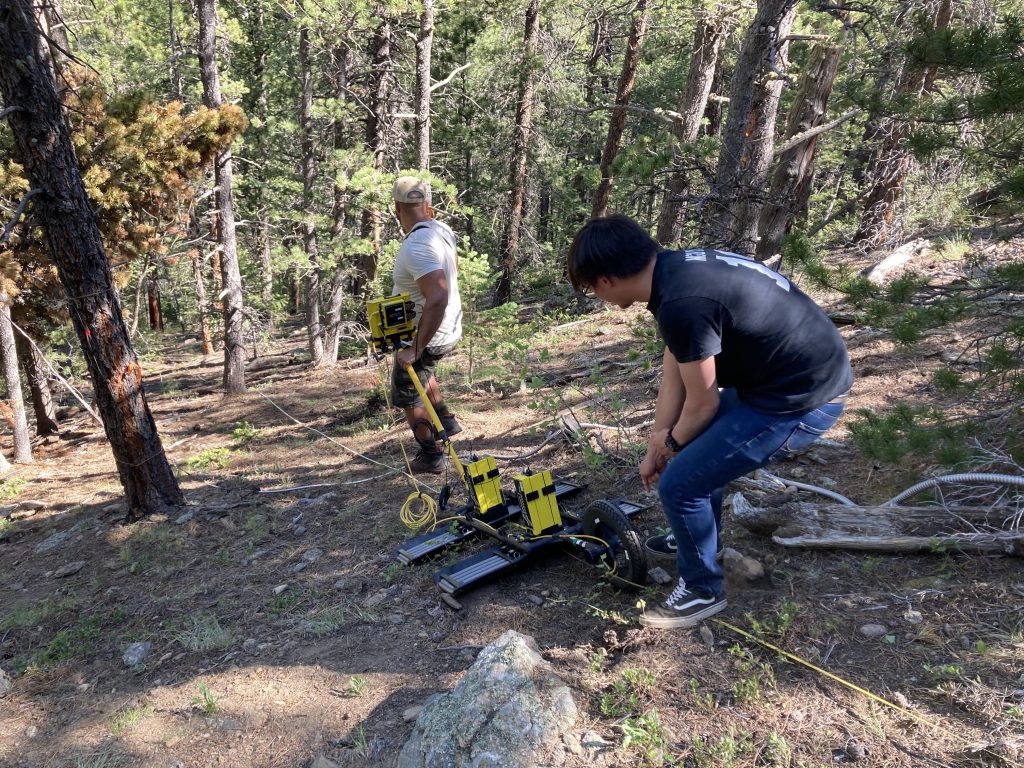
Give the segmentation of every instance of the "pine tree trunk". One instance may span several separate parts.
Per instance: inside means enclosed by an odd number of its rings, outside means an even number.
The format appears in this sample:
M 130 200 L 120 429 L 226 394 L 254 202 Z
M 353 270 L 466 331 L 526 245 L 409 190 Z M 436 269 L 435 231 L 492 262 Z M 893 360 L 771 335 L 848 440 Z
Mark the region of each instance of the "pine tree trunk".
M 143 309 L 142 296 L 142 291 L 146 284 L 146 280 L 151 264 L 151 254 L 147 253 L 144 259 L 142 267 L 137 278 L 133 299 L 133 310 L 129 327 L 129 338 L 134 339 L 137 334 L 140 320 Z
M 325 340 L 325 357 L 330 364 L 334 364 L 338 358 L 340 342 L 339 338 L 345 286 L 350 271 L 342 255 L 344 246 L 345 227 L 349 203 L 347 169 L 343 180 L 340 171 L 335 171 L 335 182 L 333 189 L 331 239 L 337 258 L 334 275 L 327 300 Z M 335 97 L 339 105 L 345 103 L 348 97 L 349 48 L 343 44 L 333 48 L 334 82 Z M 345 120 L 337 118 L 332 126 L 333 146 L 336 156 L 350 147 Z
M 161 299 L 158 279 L 155 275 L 151 275 L 147 281 L 147 295 L 148 317 L 149 327 L 153 330 L 163 331 L 164 327 L 162 318 L 161 305 Z
M 243 329 L 243 296 L 237 250 L 233 196 L 232 154 L 229 147 L 215 159 L 216 204 L 219 253 L 223 279 L 224 349 L 225 356 L 223 381 L 226 395 L 243 394 L 246 390 L 245 377 L 245 351 Z M 204 104 L 210 109 L 219 109 L 222 101 L 216 57 L 216 0 L 198 0 L 200 70 L 204 94 Z
M 683 117 L 683 122 L 676 131 L 677 144 L 673 151 L 673 161 L 658 221 L 657 242 L 667 246 L 679 243 L 682 233 L 682 198 L 688 187 L 688 174 L 685 168 L 678 167 L 684 160 L 686 154 L 680 145 L 692 144 L 698 137 L 719 59 L 726 28 L 720 16 L 705 12 L 699 19 L 694 32 L 693 49 L 686 83 L 676 111 Z
M 737 62 L 730 89 L 730 103 L 713 187 L 704 207 L 701 241 L 704 246 L 723 247 L 742 254 L 753 254 L 756 247 L 757 225 L 773 152 L 778 104 L 784 82 L 778 73 L 785 71 L 788 44 L 785 40 L 791 30 L 795 13 L 795 0 L 759 0 L 757 13 L 747 33 Z
M 431 124 L 430 120 L 431 86 L 431 60 L 434 29 L 434 0 L 422 0 L 423 6 L 416 46 L 416 76 L 415 99 L 416 114 L 415 123 L 415 139 L 418 168 L 430 170 L 430 140 Z
M 602 217 L 607 214 L 608 203 L 613 182 L 612 166 L 619 150 L 626 120 L 626 108 L 630 103 L 642 46 L 647 30 L 649 18 L 647 0 L 638 0 L 635 15 L 628 40 L 616 93 L 615 105 L 619 108 L 612 111 L 609 122 L 609 128 L 600 163 L 601 178 L 596 192 L 591 214 L 592 218 Z
M 208 356 L 214 354 L 214 349 L 210 327 L 208 306 L 202 264 L 202 256 L 199 249 L 192 249 L 193 274 L 195 283 L 194 287 L 197 300 L 197 310 L 204 356 Z
M 6 385 L 6 408 L 9 412 L 13 428 L 14 446 L 14 462 L 25 464 L 32 463 L 31 443 L 22 391 L 18 358 L 11 317 L 10 300 L 4 287 L 0 284 L 0 360 Z
M 85 356 L 131 518 L 185 503 L 168 462 L 142 387 L 142 373 L 128 337 L 94 211 L 88 200 L 55 87 L 44 58 L 43 43 L 27 0 L 0 0 L 0 81 L 6 105 L 21 107 L 9 116 L 17 159 L 23 166 L 32 187 L 41 191 L 33 200 L 33 209 L 67 295 L 69 312 Z
M 27 380 L 33 405 L 37 435 L 42 437 L 60 434 L 45 364 L 38 349 L 16 330 L 15 335 L 16 350 Z
M 914 125 L 899 115 L 884 118 L 880 121 L 876 136 L 881 137 L 882 142 L 871 163 L 870 187 L 864 198 L 861 221 L 853 240 L 877 247 L 887 244 L 893 239 L 891 230 L 906 179 L 911 167 L 912 159 L 906 145 Z M 922 68 L 911 66 L 911 62 L 905 61 L 903 70 L 896 86 L 897 96 L 918 96 L 933 89 L 938 67 L 933 66 Z M 938 0 L 930 4 L 934 9 L 933 31 L 944 30 L 949 27 L 953 13 L 952 0 Z
M 315 151 L 312 112 L 313 96 L 312 67 L 307 19 L 303 18 L 299 34 L 299 54 L 302 82 L 300 102 L 300 111 L 303 193 L 303 219 L 301 224 L 303 235 L 303 250 L 309 262 L 306 283 L 306 299 L 307 333 L 312 366 L 316 368 L 324 365 L 324 341 L 320 318 L 320 288 L 321 268 L 315 226 L 315 206 L 314 195 L 315 173 Z
M 762 261 L 778 254 L 785 235 L 790 229 L 795 216 L 805 211 L 811 193 L 813 178 L 813 164 L 818 136 L 813 136 L 802 143 L 784 152 L 778 160 L 766 202 L 761 212 L 755 258 Z M 788 118 L 785 138 L 790 139 L 822 124 L 826 114 L 828 102 L 841 57 L 841 49 L 837 44 L 815 44 L 800 80 L 800 85 Z
M 182 47 L 181 40 L 175 30 L 175 14 L 174 10 L 175 0 L 168 0 L 167 6 L 168 16 L 168 37 L 170 53 L 168 61 L 168 74 L 173 96 L 178 101 L 184 103 L 184 84 L 181 59 L 182 55 Z
M 377 5 L 375 14 L 380 21 L 371 41 L 371 49 L 373 65 L 373 81 L 370 94 L 365 137 L 367 147 L 372 154 L 374 170 L 380 172 L 384 171 L 390 129 L 388 107 L 391 89 L 393 65 L 391 49 L 392 37 L 392 22 L 385 5 Z M 375 205 L 364 210 L 361 231 L 362 237 L 371 241 L 371 251 L 360 256 L 355 283 L 356 295 L 362 294 L 375 279 L 381 248 L 381 213 Z
M 265 26 L 265 10 L 263 0 L 258 0 L 253 12 L 255 26 L 253 41 L 256 48 L 254 67 L 254 77 L 257 85 L 256 116 L 261 125 L 256 135 L 257 152 L 262 158 L 269 151 L 267 147 L 269 108 L 269 86 L 266 72 L 268 55 Z M 272 323 L 273 315 L 270 309 L 273 299 L 273 268 L 271 254 L 270 208 L 267 190 L 268 182 L 266 166 L 261 164 L 257 171 L 258 184 L 256 192 L 257 222 L 257 246 L 260 262 L 261 286 L 260 297 Z
M 518 267 L 526 182 L 529 145 L 532 126 L 532 115 L 535 85 L 535 70 L 539 36 L 539 0 L 529 0 L 526 15 L 524 37 L 524 52 L 520 82 L 515 134 L 511 165 L 509 212 L 505 228 L 499 244 L 499 261 L 502 269 L 495 288 L 495 298 L 498 305 L 510 302 L 513 277 Z

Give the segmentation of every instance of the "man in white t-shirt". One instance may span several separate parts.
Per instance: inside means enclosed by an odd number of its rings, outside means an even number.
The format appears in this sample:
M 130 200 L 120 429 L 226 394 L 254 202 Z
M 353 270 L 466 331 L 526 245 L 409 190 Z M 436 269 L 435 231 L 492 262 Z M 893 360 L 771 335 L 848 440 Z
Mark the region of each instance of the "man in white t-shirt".
M 457 238 L 448 226 L 434 219 L 434 211 L 430 204 L 430 187 L 427 181 L 411 176 L 402 176 L 395 181 L 393 192 L 396 213 L 405 236 L 396 258 L 393 273 L 393 294 L 409 293 L 416 308 L 417 333 L 412 345 L 397 352 L 392 377 L 392 398 L 395 405 L 402 407 L 420 449 L 410 465 L 414 472 L 440 472 L 443 468 L 443 453 L 436 431 L 405 367 L 412 364 L 448 436 L 461 432 L 461 427 L 446 405 L 434 375 L 438 361 L 453 350 L 462 335 L 462 310 L 458 284 Z

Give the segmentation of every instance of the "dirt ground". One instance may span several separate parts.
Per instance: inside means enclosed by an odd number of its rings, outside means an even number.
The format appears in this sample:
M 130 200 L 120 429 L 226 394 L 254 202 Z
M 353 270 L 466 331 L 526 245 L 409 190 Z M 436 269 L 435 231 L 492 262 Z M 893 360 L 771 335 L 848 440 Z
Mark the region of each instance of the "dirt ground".
M 223 400 L 219 360 L 204 360 L 193 341 L 169 336 L 144 359 L 148 398 L 190 506 L 167 515 L 127 525 L 117 475 L 101 430 L 81 412 L 65 421 L 59 442 L 36 445 L 36 464 L 18 468 L 0 487 L 8 514 L 0 529 L 0 664 L 13 686 L 0 701 L 0 766 L 309 766 L 320 757 L 347 766 L 392 765 L 413 727 L 410 709 L 454 685 L 480 648 L 509 628 L 531 635 L 578 696 L 581 733 L 591 732 L 609 742 L 600 765 L 660 765 L 662 751 L 684 766 L 967 766 L 1024 765 L 1024 573 L 1019 559 L 951 554 L 897 555 L 786 549 L 726 523 L 725 544 L 763 563 L 768 575 L 752 583 L 730 580 L 730 608 L 719 618 L 819 667 L 815 671 L 714 621 L 699 630 L 656 631 L 635 622 L 637 595 L 605 585 L 594 567 L 560 552 L 458 597 L 459 610 L 443 602 L 432 576 L 444 561 L 405 568 L 393 552 L 411 534 L 398 519 L 411 482 L 399 472 L 406 434 L 385 402 L 380 363 L 353 357 L 324 372 L 308 369 L 302 329 L 292 328 L 249 365 L 249 395 Z M 598 310 L 547 329 L 532 339 L 524 387 L 510 373 L 516 365 L 464 348 L 442 367 L 440 377 L 465 430 L 456 440 L 461 453 L 498 454 L 503 474 L 550 468 L 556 476 L 587 485 L 576 505 L 621 494 L 653 506 L 635 520 L 643 535 L 657 532 L 663 521 L 655 498 L 644 495 L 634 467 L 645 430 L 618 431 L 651 418 L 658 373 L 645 312 Z M 886 408 L 899 399 L 920 398 L 960 413 L 978 406 L 935 393 L 930 376 L 955 338 L 937 337 L 910 353 L 869 328 L 845 326 L 857 380 L 848 408 Z M 843 422 L 805 456 L 772 469 L 781 476 L 832 488 L 863 504 L 883 502 L 927 473 L 924 461 L 887 465 L 862 458 L 850 441 Z M 585 446 L 554 438 L 537 451 L 558 413 L 567 409 L 590 428 Z M 137 643 L 149 643 L 142 659 L 124 659 Z M 657 599 L 654 586 L 638 597 Z

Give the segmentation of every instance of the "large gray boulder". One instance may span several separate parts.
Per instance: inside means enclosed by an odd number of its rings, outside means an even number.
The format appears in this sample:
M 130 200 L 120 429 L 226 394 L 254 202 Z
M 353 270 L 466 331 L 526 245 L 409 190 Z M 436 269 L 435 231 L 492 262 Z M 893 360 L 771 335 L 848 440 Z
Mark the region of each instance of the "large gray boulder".
M 564 764 L 570 753 L 562 736 L 569 736 L 577 720 L 578 710 L 569 688 L 554 674 L 550 664 L 542 658 L 533 638 L 510 630 L 481 651 L 476 661 L 450 692 L 433 696 L 426 703 L 412 734 L 400 753 L 397 768 L 553 768 Z

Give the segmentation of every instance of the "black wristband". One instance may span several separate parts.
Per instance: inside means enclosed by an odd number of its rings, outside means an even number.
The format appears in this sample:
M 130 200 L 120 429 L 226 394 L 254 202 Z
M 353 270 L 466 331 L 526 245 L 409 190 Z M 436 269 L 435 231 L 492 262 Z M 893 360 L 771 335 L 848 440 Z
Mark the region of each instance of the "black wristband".
M 665 445 L 671 453 L 677 453 L 681 451 L 683 446 L 676 442 L 672 434 L 672 427 L 667 432 L 665 440 Z

